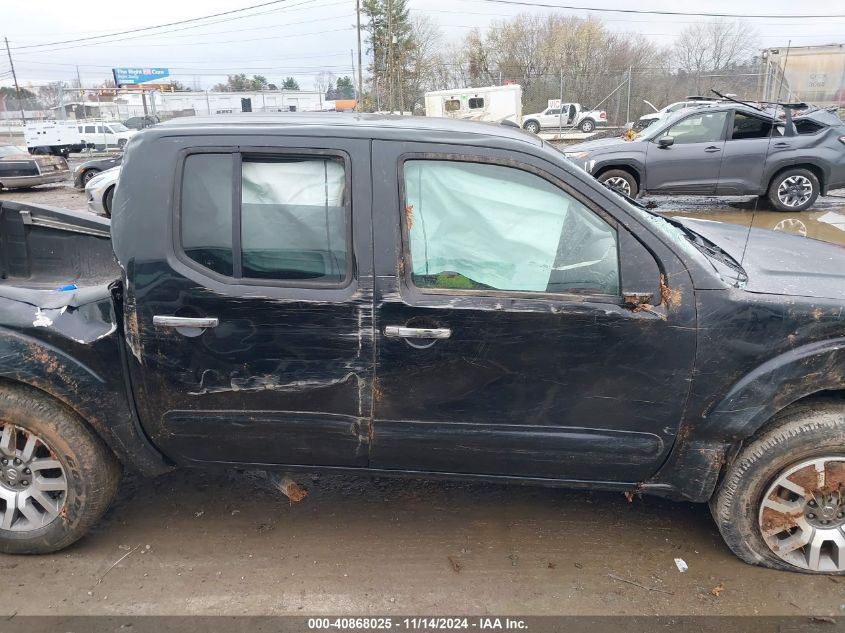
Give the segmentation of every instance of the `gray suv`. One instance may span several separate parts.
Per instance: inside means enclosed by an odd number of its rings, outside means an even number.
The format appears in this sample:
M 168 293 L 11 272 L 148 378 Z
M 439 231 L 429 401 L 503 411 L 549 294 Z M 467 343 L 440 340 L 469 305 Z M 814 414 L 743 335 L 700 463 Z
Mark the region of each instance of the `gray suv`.
M 845 124 L 834 114 L 826 110 L 815 110 L 796 117 L 790 127 L 783 119 L 774 118 L 772 109 L 763 111 L 743 104 L 730 103 L 679 110 L 646 130 L 631 141 L 618 138 L 596 140 L 568 147 L 564 154 L 599 180 L 631 197 L 641 194 L 753 195 L 766 196 L 775 209 L 783 211 L 800 211 L 811 207 L 818 196 L 845 185 Z

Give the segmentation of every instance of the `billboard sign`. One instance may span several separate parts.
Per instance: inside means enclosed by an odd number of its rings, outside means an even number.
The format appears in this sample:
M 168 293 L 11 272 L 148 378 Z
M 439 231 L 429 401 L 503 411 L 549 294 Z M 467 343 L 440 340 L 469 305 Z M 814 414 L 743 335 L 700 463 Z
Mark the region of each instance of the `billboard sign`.
M 115 84 L 120 87 L 128 85 L 137 85 L 152 81 L 160 80 L 169 76 L 169 69 L 165 68 L 113 68 L 113 73 Z

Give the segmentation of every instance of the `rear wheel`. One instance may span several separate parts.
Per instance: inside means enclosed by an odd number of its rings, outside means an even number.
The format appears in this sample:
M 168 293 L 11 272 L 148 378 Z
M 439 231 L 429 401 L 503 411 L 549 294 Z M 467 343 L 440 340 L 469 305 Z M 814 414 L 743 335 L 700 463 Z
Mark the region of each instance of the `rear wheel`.
M 602 173 L 597 177 L 598 181 L 603 183 L 630 198 L 635 198 L 638 194 L 638 187 L 635 177 L 628 172 L 620 169 L 612 169 Z
M 595 122 L 591 119 L 585 119 L 579 124 L 579 128 L 582 132 L 587 133 L 594 131 L 595 127 Z
M 804 169 L 789 169 L 776 176 L 771 182 L 767 196 L 773 207 L 779 211 L 802 211 L 812 206 L 818 197 L 820 190 L 818 178 L 811 171 Z
M 845 403 L 838 401 L 823 401 L 792 408 L 779 417 L 768 430 L 758 436 L 747 445 L 729 468 L 717 492 L 711 500 L 711 511 L 726 542 L 736 555 L 747 562 L 777 569 L 815 573 L 845 574 Z
M 524 129 L 531 133 L 535 134 L 539 134 L 540 130 L 540 126 L 538 122 L 533 120 L 530 120 L 524 124 Z
M 11 554 L 41 554 L 59 550 L 78 540 L 101 518 L 115 495 L 121 474 L 120 466 L 114 456 L 91 430 L 58 403 L 39 393 L 25 388 L 2 387 L 0 391 L 0 552 Z

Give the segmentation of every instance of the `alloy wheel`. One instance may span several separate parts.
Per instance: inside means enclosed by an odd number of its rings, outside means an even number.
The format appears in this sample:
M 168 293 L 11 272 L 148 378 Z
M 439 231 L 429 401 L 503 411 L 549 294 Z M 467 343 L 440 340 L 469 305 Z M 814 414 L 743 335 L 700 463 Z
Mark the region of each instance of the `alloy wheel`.
M 604 184 L 622 193 L 627 196 L 630 196 L 631 190 L 630 183 L 626 179 L 619 177 L 610 177 L 604 181 Z
M 777 192 L 778 200 L 785 206 L 791 208 L 795 208 L 804 204 L 811 198 L 813 191 L 813 185 L 807 177 L 800 175 L 794 175 L 783 180 L 778 187 Z
M 51 523 L 61 515 L 67 500 L 68 483 L 64 468 L 53 451 L 42 438 L 23 428 L 0 420 L 0 530 L 23 532 L 39 529 Z
M 758 519 L 760 530 L 764 540 L 772 552 L 782 560 L 800 569 L 822 572 L 845 571 L 845 456 L 829 456 L 811 459 L 788 468 L 779 474 L 763 496 Z

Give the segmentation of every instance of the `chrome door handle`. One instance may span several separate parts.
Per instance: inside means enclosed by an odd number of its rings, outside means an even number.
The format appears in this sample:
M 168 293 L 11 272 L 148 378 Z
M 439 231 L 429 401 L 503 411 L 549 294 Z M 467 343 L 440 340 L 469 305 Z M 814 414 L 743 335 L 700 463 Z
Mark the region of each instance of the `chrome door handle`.
M 400 326 L 393 325 L 385 326 L 384 332 L 386 337 L 395 338 L 434 339 L 447 339 L 451 337 L 451 329 L 447 328 L 420 328 Z
M 180 328 L 211 328 L 216 327 L 219 323 L 218 318 L 214 317 L 197 318 L 172 316 L 166 315 L 154 315 L 153 322 L 156 326 Z

